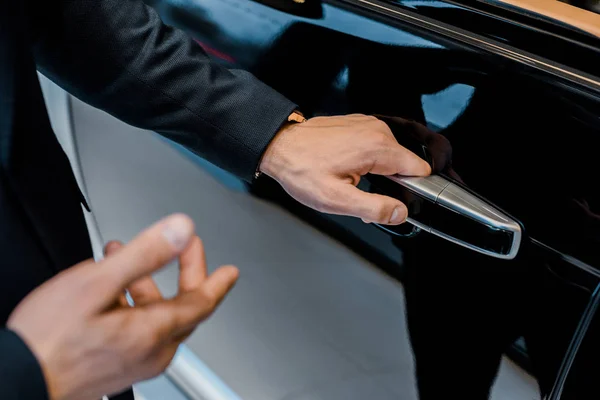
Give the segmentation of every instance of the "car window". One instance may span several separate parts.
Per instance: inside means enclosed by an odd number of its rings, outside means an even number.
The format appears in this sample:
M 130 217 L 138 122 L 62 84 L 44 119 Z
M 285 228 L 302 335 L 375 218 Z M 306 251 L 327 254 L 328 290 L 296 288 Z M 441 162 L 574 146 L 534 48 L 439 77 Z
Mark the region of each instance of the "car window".
M 533 13 L 579 29 L 594 35 L 600 38 L 600 3 L 595 0 L 490 0 L 484 0 L 485 2 L 498 4 L 508 6 L 523 12 Z

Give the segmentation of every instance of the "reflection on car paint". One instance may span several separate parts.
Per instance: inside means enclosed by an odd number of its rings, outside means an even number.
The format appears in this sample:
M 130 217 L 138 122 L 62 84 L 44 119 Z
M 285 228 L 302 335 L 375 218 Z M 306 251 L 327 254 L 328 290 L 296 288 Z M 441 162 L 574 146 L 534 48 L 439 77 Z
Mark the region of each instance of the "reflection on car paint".
M 475 88 L 471 86 L 462 84 L 454 84 L 436 93 L 422 95 L 421 99 L 427 125 L 436 130 L 444 129 L 450 126 L 462 113 L 468 105 L 474 93 Z

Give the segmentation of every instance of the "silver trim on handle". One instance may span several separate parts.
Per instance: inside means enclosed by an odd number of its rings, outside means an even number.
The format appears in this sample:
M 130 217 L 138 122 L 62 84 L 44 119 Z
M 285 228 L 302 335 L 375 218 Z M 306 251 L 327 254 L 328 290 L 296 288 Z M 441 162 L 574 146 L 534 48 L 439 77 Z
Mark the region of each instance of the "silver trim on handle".
M 446 208 L 492 229 L 512 233 L 512 240 L 510 251 L 506 254 L 496 252 L 488 250 L 449 235 L 423 223 L 408 217 L 407 222 L 441 238 L 483 254 L 497 258 L 510 260 L 515 258 L 518 253 L 522 237 L 522 230 L 520 224 L 504 213 L 455 184 L 441 176 L 435 175 L 427 177 L 406 177 L 395 175 L 388 178 L 424 198 L 433 202 L 438 206 Z
M 398 175 L 388 176 L 388 178 L 395 182 L 432 201 L 436 202 L 439 195 L 451 182 L 441 176 L 433 175 L 426 177 L 405 177 Z

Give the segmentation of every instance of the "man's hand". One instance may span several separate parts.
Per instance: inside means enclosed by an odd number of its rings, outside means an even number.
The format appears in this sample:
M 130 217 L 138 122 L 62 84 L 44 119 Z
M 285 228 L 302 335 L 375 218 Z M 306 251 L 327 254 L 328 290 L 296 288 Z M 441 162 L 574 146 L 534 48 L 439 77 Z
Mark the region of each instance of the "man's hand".
M 357 114 L 337 117 L 316 117 L 304 123 L 287 125 L 277 135 L 267 149 L 260 164 L 259 170 L 277 180 L 290 195 L 303 204 L 322 212 L 360 217 L 366 222 L 372 222 L 395 225 L 404 222 L 407 216 L 406 206 L 398 200 L 385 196 L 367 193 L 356 188 L 362 176 L 368 173 L 383 175 L 427 176 L 431 173 L 430 166 L 420 158 L 399 144 L 386 124 L 374 117 Z
M 239 273 L 235 267 L 221 267 L 208 277 L 202 243 L 195 234 L 192 221 L 184 215 L 173 215 L 147 229 L 125 247 L 113 242 L 107 248 L 108 256 L 101 262 L 85 261 L 63 272 L 35 290 L 20 303 L 10 317 L 6 327 L 18 333 L 36 356 L 43 370 L 51 400 L 98 399 L 103 395 L 118 392 L 138 381 L 152 377 L 162 372 L 170 363 L 178 346 L 197 325 L 211 314 L 233 286 Z M 178 256 L 180 265 L 179 292 L 175 298 L 164 300 L 149 275 Z M 137 305 L 132 308 L 126 304 L 123 293 L 127 288 Z

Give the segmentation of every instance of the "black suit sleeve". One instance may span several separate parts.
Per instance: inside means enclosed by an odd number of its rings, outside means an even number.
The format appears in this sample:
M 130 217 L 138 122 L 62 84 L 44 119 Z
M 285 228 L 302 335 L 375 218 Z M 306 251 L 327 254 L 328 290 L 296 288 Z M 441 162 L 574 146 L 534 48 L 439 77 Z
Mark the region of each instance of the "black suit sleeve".
M 156 131 L 185 146 L 211 162 L 247 180 L 251 180 L 261 156 L 269 142 L 296 106 L 279 93 L 267 86 L 245 71 L 228 69 L 211 61 L 199 46 L 183 32 L 163 24 L 156 12 L 139 0 L 41 0 L 29 10 L 36 33 L 34 38 L 36 61 L 41 72 L 79 98 L 135 126 Z
M 41 369 L 35 357 L 26 345 L 17 334 L 10 330 L 0 329 L 0 399 L 5 400 L 19 400 L 23 399 L 32 400 L 44 400 L 48 399 L 45 380 Z

